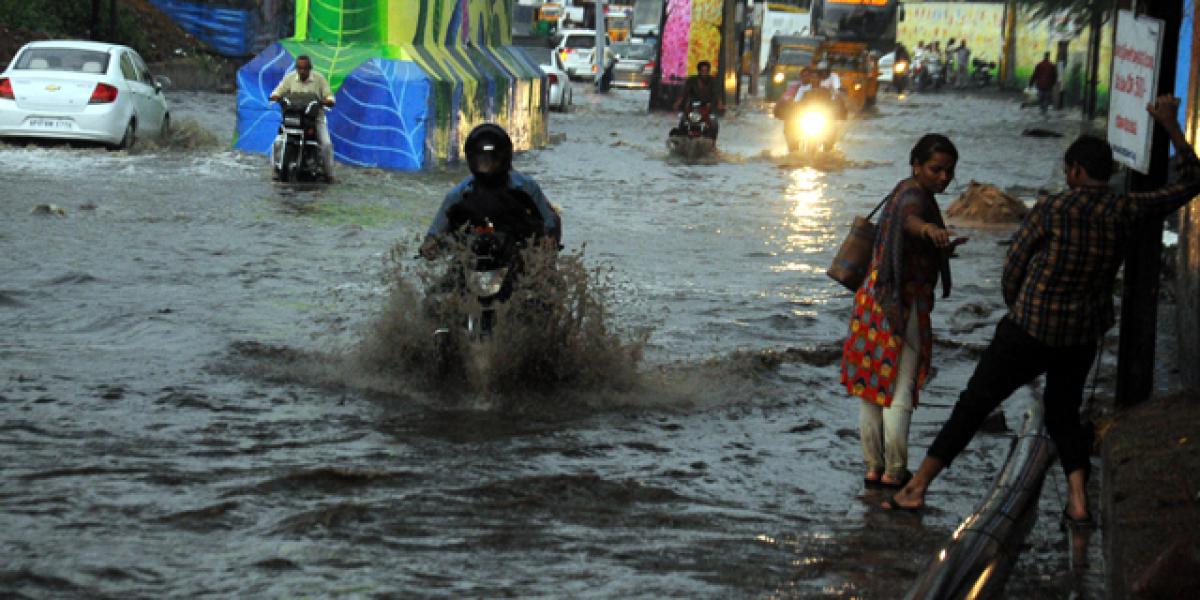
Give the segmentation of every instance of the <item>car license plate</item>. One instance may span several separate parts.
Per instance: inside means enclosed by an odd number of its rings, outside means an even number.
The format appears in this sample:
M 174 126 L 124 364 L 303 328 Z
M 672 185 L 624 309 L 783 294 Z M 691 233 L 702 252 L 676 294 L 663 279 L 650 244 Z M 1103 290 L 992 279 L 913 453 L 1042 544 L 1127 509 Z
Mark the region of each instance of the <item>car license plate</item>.
M 74 125 L 74 121 L 67 119 L 41 118 L 28 118 L 26 124 L 30 127 L 44 129 L 67 130 L 73 129 Z

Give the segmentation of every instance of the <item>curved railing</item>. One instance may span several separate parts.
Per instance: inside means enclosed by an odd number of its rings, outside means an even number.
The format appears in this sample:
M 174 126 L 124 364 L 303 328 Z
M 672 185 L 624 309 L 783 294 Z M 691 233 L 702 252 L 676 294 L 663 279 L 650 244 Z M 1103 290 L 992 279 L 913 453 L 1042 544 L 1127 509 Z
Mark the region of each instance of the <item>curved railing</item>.
M 1034 400 L 1025 413 L 1025 421 L 1021 432 L 1014 441 L 1005 465 L 986 497 L 957 529 L 926 566 L 921 577 L 905 597 L 911 600 L 926 599 L 980 599 L 1000 596 L 1007 577 L 1019 553 L 1020 545 L 1036 519 L 1038 500 L 1045 475 L 1055 456 L 1054 445 L 1044 431 L 1042 404 Z

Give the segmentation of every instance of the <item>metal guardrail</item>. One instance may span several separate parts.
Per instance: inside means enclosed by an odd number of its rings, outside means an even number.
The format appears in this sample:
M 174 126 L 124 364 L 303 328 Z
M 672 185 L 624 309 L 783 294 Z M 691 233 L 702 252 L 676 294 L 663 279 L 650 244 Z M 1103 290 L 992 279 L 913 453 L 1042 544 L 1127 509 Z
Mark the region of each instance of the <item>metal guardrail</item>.
M 926 565 L 920 578 L 910 589 L 906 598 L 912 600 L 981 599 L 999 597 L 1020 549 L 1021 544 L 1036 519 L 1038 501 L 1045 475 L 1055 456 L 1054 446 L 1043 428 L 1043 409 L 1040 401 L 1033 401 L 1026 411 L 1022 431 L 1014 441 L 1004 467 L 986 496 L 971 515 L 962 522 L 947 542 Z

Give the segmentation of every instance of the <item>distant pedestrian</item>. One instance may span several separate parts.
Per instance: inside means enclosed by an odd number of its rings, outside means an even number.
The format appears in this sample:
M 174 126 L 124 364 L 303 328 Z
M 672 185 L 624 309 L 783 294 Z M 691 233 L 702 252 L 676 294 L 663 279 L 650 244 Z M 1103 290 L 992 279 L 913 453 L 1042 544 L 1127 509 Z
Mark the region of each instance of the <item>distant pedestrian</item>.
M 1029 85 L 1037 88 L 1037 97 L 1040 110 L 1043 115 L 1047 114 L 1048 108 L 1051 101 L 1054 87 L 1057 82 L 1057 67 L 1050 60 L 1050 53 L 1046 52 L 1042 61 L 1037 64 L 1029 80 Z
M 1087 135 L 1079 137 L 1064 154 L 1063 171 L 1070 190 L 1040 199 L 1025 218 L 1009 250 L 1001 282 L 1008 313 L 997 325 L 992 341 L 980 359 L 968 383 L 910 483 L 884 503 L 884 508 L 914 510 L 923 507 L 927 488 L 938 475 L 964 449 L 988 415 L 1017 389 L 1045 372 L 1043 399 L 1045 425 L 1056 447 L 1070 489 L 1062 519 L 1064 525 L 1085 526 L 1092 524 L 1086 493 L 1092 438 L 1079 421 L 1086 379 L 1101 341 L 1114 321 L 1113 288 L 1131 234 L 1144 223 L 1163 218 L 1200 194 L 1200 162 L 1176 121 L 1179 99 L 1164 95 L 1146 109 L 1168 133 L 1181 160 L 1180 181 L 1155 191 L 1129 194 L 1115 192 L 1106 185 L 1112 171 L 1112 149 L 1105 140 Z
M 943 192 L 953 177 L 959 153 L 949 139 L 936 133 L 924 135 L 910 151 L 911 176 L 898 183 L 883 207 L 867 279 L 855 295 L 848 336 L 844 343 L 841 380 L 850 394 L 860 399 L 859 432 L 866 469 L 863 481 L 869 485 L 901 486 L 909 478 L 907 441 L 911 416 L 931 364 L 933 335 L 930 317 L 939 278 L 944 298 L 950 294 L 949 250 L 962 241 L 946 228 L 934 195 Z
M 965 88 L 969 85 L 970 77 L 969 73 L 970 57 L 971 53 L 967 46 L 965 39 L 961 39 L 958 47 L 955 51 L 957 71 L 957 79 L 956 83 L 958 88 Z

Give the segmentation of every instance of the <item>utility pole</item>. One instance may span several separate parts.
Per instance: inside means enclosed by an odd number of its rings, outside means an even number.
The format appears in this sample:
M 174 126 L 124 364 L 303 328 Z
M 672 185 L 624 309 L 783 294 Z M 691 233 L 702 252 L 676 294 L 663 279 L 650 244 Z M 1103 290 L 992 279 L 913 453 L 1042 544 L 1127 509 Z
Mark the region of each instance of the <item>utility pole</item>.
M 117 42 L 117 11 L 116 0 L 109 0 L 109 38 L 108 42 Z
M 100 19 L 101 4 L 102 0 L 91 0 L 91 9 L 89 35 L 91 39 L 97 41 L 101 39 L 100 26 L 99 27 Z
M 998 78 L 1000 87 L 1004 88 L 1008 86 L 1015 75 L 1014 67 L 1016 59 L 1016 49 L 1015 45 L 1016 25 L 1018 15 L 1017 0 L 1008 0 L 1004 14 L 1002 52 L 1000 59 Z
M 1136 405 L 1149 397 L 1153 389 L 1159 281 L 1161 266 L 1163 219 L 1154 219 L 1139 225 L 1130 241 L 1125 259 L 1119 342 L 1116 400 L 1119 406 L 1126 407 Z M 1174 90 L 1180 25 L 1182 21 L 1182 0 L 1138 1 L 1137 13 L 1163 20 L 1161 52 L 1156 95 L 1173 94 Z M 1155 125 L 1151 148 L 1149 173 L 1145 175 L 1133 172 L 1128 179 L 1129 190 L 1133 192 L 1154 190 L 1166 184 L 1169 158 L 1169 138 L 1159 125 Z
M 607 51 L 606 38 L 606 24 L 607 26 L 606 4 L 607 0 L 596 0 L 594 4 L 595 16 L 595 40 L 593 56 L 594 61 L 595 75 L 594 81 L 598 88 L 603 77 L 606 65 L 605 60 Z

